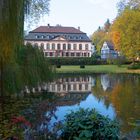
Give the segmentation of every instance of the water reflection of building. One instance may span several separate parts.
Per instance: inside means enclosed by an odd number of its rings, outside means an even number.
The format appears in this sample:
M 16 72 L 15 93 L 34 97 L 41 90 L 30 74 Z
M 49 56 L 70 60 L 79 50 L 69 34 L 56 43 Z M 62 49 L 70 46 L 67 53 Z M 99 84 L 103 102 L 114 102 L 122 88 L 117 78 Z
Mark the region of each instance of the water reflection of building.
M 111 85 L 109 84 L 111 84 L 110 79 L 108 74 L 104 74 L 106 75 L 101 75 L 101 84 L 104 91 L 105 91 L 109 88 L 110 88 Z
M 53 82 L 48 84 L 48 90 L 49 92 L 60 93 L 70 93 L 85 92 L 83 93 L 91 92 L 91 90 L 93 82 L 92 77 L 88 76 L 82 76 L 84 77 L 80 76 L 82 77 L 66 77 L 62 78 L 62 77 Z
M 108 74 L 104 74 L 102 75 L 101 76 L 101 84 L 104 91 L 111 90 L 114 86 L 115 83 L 116 85 L 116 78 L 114 78 Z
M 33 92 L 33 93 L 46 91 L 56 93 L 87 93 L 92 91 L 92 87 L 96 87 L 97 82 L 96 84 L 97 79 L 95 77 L 89 76 L 79 76 L 75 77 L 61 77 L 57 79 L 56 78 L 53 82 L 47 83 L 42 83 L 42 84 L 37 86 L 30 89 L 28 88 L 30 87 L 25 86 L 25 89 L 21 92 L 25 92 L 28 93 Z M 112 90 L 113 86 L 117 83 L 117 79 L 107 74 L 102 74 L 100 78 L 101 78 L 101 85 L 103 90 L 106 91 Z
M 66 106 L 71 105 L 69 106 L 77 104 L 86 99 L 90 93 L 84 93 L 84 95 L 81 91 L 81 93 L 79 92 L 77 93 L 62 93 L 56 94 L 57 98 L 55 101 L 55 105 L 58 106 Z
M 46 91 L 56 93 L 75 93 L 79 92 L 82 93 L 86 93 L 91 92 L 92 87 L 95 86 L 95 79 L 92 78 L 94 77 L 88 76 L 80 76 L 78 77 L 62 77 L 57 79 L 53 82 L 49 83 L 42 83 L 38 85 L 35 87 L 30 88 L 27 86 L 25 86 L 23 90 L 20 92 L 24 94 L 25 93 L 35 93 L 40 92 L 38 93 Z

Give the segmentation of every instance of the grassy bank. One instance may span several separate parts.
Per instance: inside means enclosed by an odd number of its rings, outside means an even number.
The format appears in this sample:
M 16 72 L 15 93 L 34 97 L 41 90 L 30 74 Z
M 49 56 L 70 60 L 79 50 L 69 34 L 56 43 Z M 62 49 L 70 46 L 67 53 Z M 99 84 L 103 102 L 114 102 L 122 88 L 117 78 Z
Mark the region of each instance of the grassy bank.
M 140 69 L 138 70 L 129 70 L 127 69 L 128 65 L 123 65 L 120 67 L 119 67 L 116 65 L 88 65 L 84 67 L 86 68 L 80 68 L 80 66 L 78 65 L 76 66 L 61 66 L 61 68 L 58 68 L 56 69 L 57 73 L 135 73 L 140 74 Z

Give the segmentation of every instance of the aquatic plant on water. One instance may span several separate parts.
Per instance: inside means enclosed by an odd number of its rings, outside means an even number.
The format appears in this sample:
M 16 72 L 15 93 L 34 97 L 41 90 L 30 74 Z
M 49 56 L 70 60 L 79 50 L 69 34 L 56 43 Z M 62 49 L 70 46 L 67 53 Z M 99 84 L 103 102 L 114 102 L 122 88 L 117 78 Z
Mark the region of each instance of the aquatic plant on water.
M 112 120 L 100 114 L 93 109 L 92 110 L 80 108 L 77 112 L 71 111 L 71 113 L 66 115 L 65 123 L 63 128 L 62 129 L 62 138 L 66 140 L 103 140 L 118 140 L 119 138 L 119 125 L 116 120 Z

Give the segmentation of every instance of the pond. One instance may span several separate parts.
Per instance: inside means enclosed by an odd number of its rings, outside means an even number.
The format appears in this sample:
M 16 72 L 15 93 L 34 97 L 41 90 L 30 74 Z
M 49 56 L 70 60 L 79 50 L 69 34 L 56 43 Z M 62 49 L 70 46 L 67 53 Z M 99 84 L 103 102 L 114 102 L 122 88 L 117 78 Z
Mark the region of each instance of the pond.
M 6 97 L 0 98 L 0 129 L 1 131 L 0 136 L 2 137 L 9 134 L 10 137 L 11 131 L 8 125 L 13 117 L 18 116 L 23 116 L 32 126 L 32 130 L 38 134 L 43 133 L 49 134 L 48 130 L 52 130 L 54 125 L 58 125 L 62 121 L 64 120 L 64 116 L 72 110 L 78 110 L 80 107 L 85 108 L 90 108 L 90 109 L 94 108 L 100 113 L 112 119 L 117 118 L 121 125 L 121 129 L 122 133 L 128 137 L 133 138 L 136 132 L 140 133 L 140 116 L 140 75 L 114 74 L 95 74 L 91 75 L 60 75 L 52 82 L 46 84 L 48 92 L 21 94 L 14 95 L 10 97 Z M 30 136 L 26 136 L 25 139 L 32 139 L 28 137 Z

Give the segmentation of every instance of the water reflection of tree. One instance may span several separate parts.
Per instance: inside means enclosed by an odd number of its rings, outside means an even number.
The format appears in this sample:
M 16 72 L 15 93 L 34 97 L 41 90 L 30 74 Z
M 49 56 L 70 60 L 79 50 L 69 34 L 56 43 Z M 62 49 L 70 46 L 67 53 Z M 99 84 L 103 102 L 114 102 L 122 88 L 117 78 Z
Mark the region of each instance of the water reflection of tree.
M 128 132 L 135 128 L 131 125 L 130 124 L 135 122 L 140 119 L 140 85 L 140 80 L 139 76 L 125 75 L 114 76 L 114 75 L 110 77 L 110 82 L 113 82 L 114 84 L 112 87 L 112 89 L 104 91 L 101 84 L 101 80 L 100 77 L 97 77 L 96 82 L 96 86 L 92 89 L 95 97 L 100 100 L 103 100 L 107 108 L 110 104 L 112 104 L 116 111 L 117 117 L 118 118 L 123 122 L 122 126 L 122 130 L 125 132 Z
M 100 102 L 102 100 L 104 103 L 106 107 L 107 109 L 111 103 L 109 100 L 109 97 L 108 99 L 110 92 L 110 88 L 106 88 L 109 90 L 104 90 L 103 86 L 101 82 L 101 77 L 97 76 L 99 77 L 96 77 L 96 85 L 92 88 L 92 92 L 95 97 L 97 97 L 97 98 Z
M 40 135 L 40 127 L 43 126 L 45 127 L 41 130 L 41 133 L 47 134 L 49 131 L 49 122 L 51 118 L 51 117 L 55 117 L 57 119 L 55 115 L 56 109 L 56 107 L 61 106 L 69 106 L 77 104 L 82 100 L 85 100 L 89 94 L 90 93 L 71 93 L 73 94 L 67 93 L 58 93 L 60 94 L 54 93 L 36 93 L 32 94 L 29 94 L 25 96 L 13 97 L 15 96 L 4 98 L 6 99 L 2 99 L 0 103 L 0 130 L 2 130 L 0 133 L 0 135 L 3 134 L 3 136 L 7 134 L 8 133 L 10 137 L 11 130 L 9 126 L 12 117 L 15 116 L 23 116 L 32 124 L 32 128 L 36 134 L 36 135 Z M 49 113 L 49 115 L 45 115 L 48 113 Z M 5 124 L 3 123 L 6 122 Z
M 117 116 L 122 119 L 123 125 L 123 130 L 127 132 L 128 131 L 129 131 L 134 127 L 129 123 L 133 123 L 140 119 L 140 89 L 139 84 L 140 86 L 140 82 L 139 80 L 138 82 L 136 77 L 136 81 L 134 81 L 135 78 L 131 80 L 127 80 L 123 83 L 121 83 L 115 86 L 110 97 L 110 99 L 117 112 Z
M 71 106 L 77 104 L 81 101 L 86 99 L 89 94 L 90 93 L 51 93 L 49 94 L 51 97 L 52 98 L 48 100 L 48 99 L 45 100 L 41 102 L 40 103 L 37 108 L 36 111 L 39 116 L 41 116 L 38 118 L 43 118 L 41 117 L 46 115 L 44 115 L 44 111 L 46 113 L 48 111 L 56 111 L 56 107 L 61 106 Z
M 35 94 L 30 94 L 30 95 L 23 97 L 13 97 L 15 96 L 3 98 L 2 99 L 0 103 L 0 135 L 2 135 L 2 137 L 6 137 L 9 136 L 9 138 L 12 134 L 11 125 L 11 119 L 14 117 L 20 116 L 24 116 L 27 120 L 32 123 L 34 128 L 34 123 L 35 125 L 37 121 L 38 123 L 40 119 L 41 121 L 41 117 L 42 116 L 38 115 L 38 111 L 37 108 L 40 103 L 41 102 L 46 99 L 47 99 L 48 102 L 47 102 L 49 105 L 49 99 L 50 99 L 47 94 L 43 95 L 38 94 L 34 95 Z M 51 110 L 52 109 L 53 110 L 56 108 L 52 106 Z M 23 112 L 26 110 L 28 112 Z M 46 108 L 45 108 L 46 110 L 48 109 Z
M 56 108 L 59 106 L 69 106 L 74 105 L 78 103 L 82 100 L 85 100 L 89 94 L 90 93 L 84 93 L 86 94 L 80 93 L 72 93 L 74 94 L 68 93 L 48 93 L 48 95 L 52 98 L 46 99 L 44 100 L 39 103 L 35 109 L 32 105 L 32 113 L 29 112 L 27 115 L 28 109 L 24 111 L 28 117 L 29 118 L 31 118 L 31 120 L 34 126 L 33 127 L 33 128 L 36 133 L 35 135 L 39 136 L 40 134 L 45 135 L 47 134 L 51 136 L 55 134 L 56 135 L 58 128 L 56 127 L 60 124 L 59 120 L 57 120 L 57 116 L 55 116 Z M 53 116 L 57 121 L 58 122 L 54 124 L 56 125 L 54 126 L 50 126 L 52 125 L 50 121 Z M 50 132 L 50 127 L 55 129 L 52 129 L 56 131 L 56 132 L 52 132 L 52 135 Z M 35 136 L 31 134 L 33 138 Z

